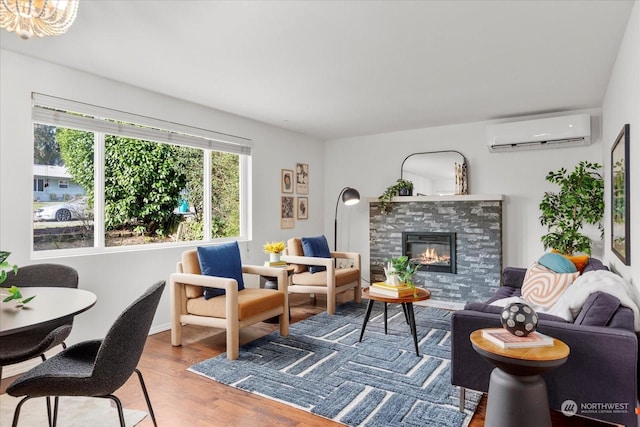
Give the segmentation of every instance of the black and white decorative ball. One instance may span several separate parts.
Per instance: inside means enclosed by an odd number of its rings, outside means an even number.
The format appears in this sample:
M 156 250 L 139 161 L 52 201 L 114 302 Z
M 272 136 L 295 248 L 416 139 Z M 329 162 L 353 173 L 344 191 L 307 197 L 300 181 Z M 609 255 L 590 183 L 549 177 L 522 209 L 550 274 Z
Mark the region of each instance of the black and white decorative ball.
M 536 329 L 538 322 L 538 317 L 535 311 L 527 304 L 518 302 L 514 302 L 507 305 L 502 312 L 501 319 L 502 326 L 512 334 L 523 337 L 528 335 Z

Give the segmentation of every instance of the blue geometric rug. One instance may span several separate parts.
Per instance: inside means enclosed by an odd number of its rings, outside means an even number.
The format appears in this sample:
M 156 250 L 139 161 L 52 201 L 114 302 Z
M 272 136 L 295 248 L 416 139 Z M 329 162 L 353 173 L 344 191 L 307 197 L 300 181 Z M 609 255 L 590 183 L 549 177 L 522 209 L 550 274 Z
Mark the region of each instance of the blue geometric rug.
M 367 305 L 352 302 L 338 306 L 336 315 L 330 316 L 325 312 L 290 325 L 289 337 L 282 337 L 276 332 L 240 347 L 240 359 L 233 361 L 226 360 L 226 353 L 191 366 L 189 370 L 224 384 L 266 397 L 350 426 L 386 427 L 391 426 L 467 426 L 481 397 L 480 393 L 467 390 L 465 414 L 458 411 L 458 388 L 450 385 L 450 312 L 442 309 L 414 306 L 420 353 L 420 357 L 416 356 L 412 337 L 400 305 L 388 305 L 388 335 L 384 334 L 382 303 L 375 303 L 362 343 L 357 342 Z

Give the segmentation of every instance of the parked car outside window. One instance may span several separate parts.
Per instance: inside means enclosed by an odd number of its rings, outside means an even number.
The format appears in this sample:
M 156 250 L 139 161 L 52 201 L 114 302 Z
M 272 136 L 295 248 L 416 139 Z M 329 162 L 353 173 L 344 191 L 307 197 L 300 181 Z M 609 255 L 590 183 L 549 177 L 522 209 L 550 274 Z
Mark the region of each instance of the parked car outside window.
M 80 197 L 64 203 L 44 206 L 36 210 L 34 216 L 36 221 L 68 221 L 88 218 L 90 215 L 86 197 Z

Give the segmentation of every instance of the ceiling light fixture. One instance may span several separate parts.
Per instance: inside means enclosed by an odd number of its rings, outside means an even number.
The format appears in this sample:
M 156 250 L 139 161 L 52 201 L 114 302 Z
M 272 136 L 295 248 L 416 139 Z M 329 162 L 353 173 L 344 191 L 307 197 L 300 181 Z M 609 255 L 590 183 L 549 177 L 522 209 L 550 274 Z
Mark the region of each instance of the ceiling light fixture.
M 78 5 L 78 0 L 0 0 L 0 27 L 12 32 L 16 32 L 22 39 L 28 39 L 35 35 L 39 37 L 60 35 L 66 32 L 70 28 L 74 21 L 76 16 Z

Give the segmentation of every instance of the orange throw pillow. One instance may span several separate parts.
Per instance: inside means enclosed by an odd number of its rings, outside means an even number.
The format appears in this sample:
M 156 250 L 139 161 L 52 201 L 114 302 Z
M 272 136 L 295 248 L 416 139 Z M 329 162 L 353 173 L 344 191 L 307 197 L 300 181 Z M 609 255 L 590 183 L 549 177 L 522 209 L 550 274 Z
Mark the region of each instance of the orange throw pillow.
M 582 273 L 585 268 L 588 264 L 590 256 L 588 255 L 575 255 L 571 256 L 563 255 L 564 256 L 573 262 L 579 272 Z

